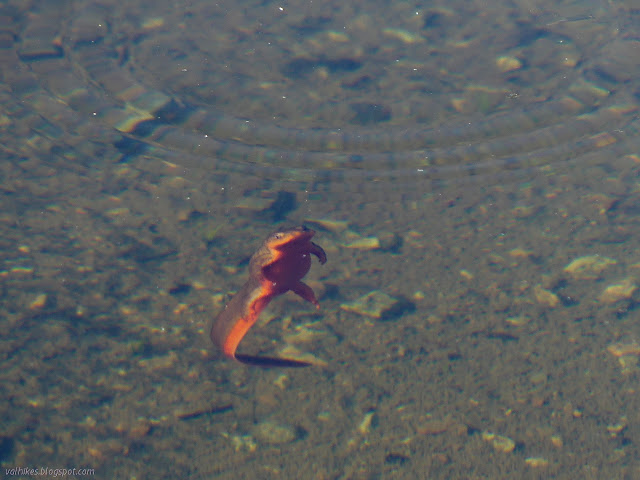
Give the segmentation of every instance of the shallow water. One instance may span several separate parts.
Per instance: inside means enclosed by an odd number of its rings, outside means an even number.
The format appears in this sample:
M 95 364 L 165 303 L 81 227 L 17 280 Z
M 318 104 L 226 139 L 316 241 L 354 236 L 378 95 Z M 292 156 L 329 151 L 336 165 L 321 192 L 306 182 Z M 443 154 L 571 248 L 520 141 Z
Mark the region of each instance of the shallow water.
M 130 478 L 576 478 L 635 478 L 640 474 L 638 382 L 640 257 L 636 254 L 639 223 L 638 10 L 631 2 L 482 3 L 326 2 L 127 2 L 52 2 L 6 1 L 0 9 L 1 104 L 0 275 L 3 398 L 0 461 L 6 474 L 29 479 L 35 475 L 11 468 L 94 469 L 67 477 Z M 275 300 L 239 347 L 244 351 L 312 359 L 316 366 L 300 370 L 248 368 L 223 358 L 207 338 L 212 320 L 246 279 L 248 259 L 270 231 L 297 223 L 309 225 L 329 257 L 325 266 L 315 262 L 306 278 L 321 302 L 319 312 L 289 293 Z

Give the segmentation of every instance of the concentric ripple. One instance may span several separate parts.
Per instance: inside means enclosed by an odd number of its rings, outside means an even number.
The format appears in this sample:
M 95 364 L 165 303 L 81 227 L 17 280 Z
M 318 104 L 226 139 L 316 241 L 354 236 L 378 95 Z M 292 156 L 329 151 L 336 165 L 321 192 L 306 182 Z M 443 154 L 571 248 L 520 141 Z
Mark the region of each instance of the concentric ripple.
M 48 137 L 93 133 L 111 138 L 124 159 L 143 153 L 180 165 L 218 172 L 257 172 L 262 176 L 315 182 L 354 179 L 383 181 L 457 180 L 519 174 L 545 168 L 605 161 L 609 156 L 633 153 L 638 148 L 637 88 L 618 88 L 638 79 L 638 42 L 631 30 L 608 20 L 620 12 L 586 11 L 566 17 L 496 5 L 494 10 L 481 10 L 469 3 L 416 6 L 383 3 L 363 5 L 360 12 L 347 5 L 288 2 L 286 6 L 256 2 L 241 9 L 233 2 L 202 2 L 178 11 L 172 2 L 140 1 L 119 5 L 102 2 L 76 2 L 63 9 L 48 2 L 34 2 L 29 19 L 7 6 L 5 12 L 21 69 L 3 73 L 15 99 L 19 98 L 42 119 L 37 131 Z M 632 26 L 639 13 L 630 8 L 624 12 Z M 384 23 L 368 9 L 385 8 Z

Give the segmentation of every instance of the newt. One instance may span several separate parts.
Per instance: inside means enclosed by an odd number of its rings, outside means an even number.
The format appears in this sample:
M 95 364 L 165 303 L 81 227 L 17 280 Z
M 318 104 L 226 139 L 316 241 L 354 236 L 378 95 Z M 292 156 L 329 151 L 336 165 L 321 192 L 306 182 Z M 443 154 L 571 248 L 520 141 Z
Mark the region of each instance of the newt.
M 311 287 L 301 281 L 311 268 L 311 255 L 315 255 L 321 264 L 326 263 L 327 258 L 323 248 L 310 241 L 316 232 L 303 226 L 299 226 L 271 233 L 249 260 L 249 279 L 231 299 L 214 321 L 210 333 L 211 341 L 228 357 L 249 365 L 295 367 L 311 365 L 306 362 L 283 358 L 245 355 L 236 353 L 236 349 L 245 335 L 258 319 L 260 314 L 272 299 L 289 291 L 293 292 L 319 308 L 319 304 Z

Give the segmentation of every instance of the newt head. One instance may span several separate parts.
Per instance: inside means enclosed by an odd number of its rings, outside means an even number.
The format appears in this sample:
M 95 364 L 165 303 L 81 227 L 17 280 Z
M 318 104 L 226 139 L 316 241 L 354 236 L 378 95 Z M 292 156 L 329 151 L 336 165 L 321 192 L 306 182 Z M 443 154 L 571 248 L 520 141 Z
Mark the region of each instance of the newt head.
M 280 251 L 294 247 L 298 244 L 302 245 L 309 241 L 315 234 L 315 231 L 303 226 L 295 227 L 280 231 L 275 232 L 270 235 L 265 242 L 265 245 L 271 250 L 276 250 Z
M 310 241 L 316 232 L 304 226 L 298 226 L 272 233 L 264 242 L 260 253 L 257 253 L 255 263 L 260 262 L 262 268 L 281 262 L 289 271 L 304 270 L 299 278 L 305 275 L 309 268 L 310 262 L 308 255 L 312 254 L 316 256 L 321 264 L 326 263 L 326 255 L 323 249 L 314 243 Z M 292 265 L 296 262 L 302 261 L 301 265 Z M 306 264 L 306 268 L 301 266 Z

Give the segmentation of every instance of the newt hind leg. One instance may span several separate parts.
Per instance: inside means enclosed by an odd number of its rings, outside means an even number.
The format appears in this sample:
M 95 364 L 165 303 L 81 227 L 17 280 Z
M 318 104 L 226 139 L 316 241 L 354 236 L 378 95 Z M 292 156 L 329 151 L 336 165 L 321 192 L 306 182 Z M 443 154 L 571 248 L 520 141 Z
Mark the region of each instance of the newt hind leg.
M 290 289 L 298 295 L 316 306 L 316 308 L 319 308 L 319 303 L 316 298 L 314 293 L 310 286 L 300 281 Z

